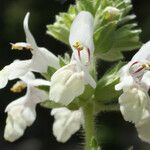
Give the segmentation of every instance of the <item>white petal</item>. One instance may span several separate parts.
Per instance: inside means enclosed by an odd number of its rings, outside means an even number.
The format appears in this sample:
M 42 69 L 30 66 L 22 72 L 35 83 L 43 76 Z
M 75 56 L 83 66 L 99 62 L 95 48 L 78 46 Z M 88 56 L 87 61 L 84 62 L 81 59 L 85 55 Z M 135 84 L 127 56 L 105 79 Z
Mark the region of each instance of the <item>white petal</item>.
M 115 90 L 117 90 L 118 91 L 124 89 L 122 90 L 126 91 L 131 87 L 134 85 L 134 80 L 130 74 L 129 73 L 129 67 L 131 63 L 131 62 L 127 64 L 120 69 L 119 72 L 120 80 L 120 84 L 119 82 L 116 86 L 115 84 Z
M 8 112 L 9 111 L 14 107 L 19 105 L 23 105 L 24 104 L 26 100 L 25 101 L 26 97 L 24 96 L 20 98 L 16 100 L 15 100 L 9 104 L 8 105 L 5 110 L 5 112 Z
M 33 36 L 30 31 L 28 26 L 28 22 L 30 14 L 29 12 L 28 12 L 25 17 L 24 20 L 24 24 L 23 22 L 24 28 L 24 30 L 26 35 L 26 39 L 27 43 L 31 44 L 32 47 L 35 51 L 37 49 L 37 45 Z
M 143 118 L 141 120 L 137 125 L 136 123 L 136 126 L 138 133 L 139 138 L 146 142 L 150 143 L 150 111 L 149 113 L 150 108 L 149 106 L 149 110 L 145 110 L 144 115 L 143 113 Z
M 150 41 L 149 41 L 143 45 L 140 50 L 136 53 L 132 59 L 132 61 L 144 61 L 142 62 L 146 61 L 150 61 Z
M 21 80 L 27 84 L 31 86 L 43 86 L 41 85 L 46 86 L 50 86 L 50 82 L 46 80 L 42 79 L 35 79 L 35 77 L 33 73 L 31 72 L 26 73 L 23 77 L 20 77 Z
M 146 85 L 147 91 L 150 87 L 150 71 L 147 71 L 144 75 L 142 79 L 142 83 L 144 83 L 145 87 Z
M 54 136 L 58 139 L 56 140 L 63 143 L 65 142 L 76 132 L 80 129 L 82 117 L 82 113 L 81 110 L 73 111 L 71 111 L 66 108 L 60 108 L 58 109 L 52 109 L 51 115 L 54 115 L 55 119 L 55 121 L 53 125 L 53 132 Z
M 137 123 L 139 122 L 142 116 L 143 112 L 148 100 L 148 96 L 147 93 L 139 89 L 133 88 L 134 89 L 130 89 L 122 94 L 119 98 L 120 109 L 123 116 L 125 120 L 130 122 Z
M 10 80 L 11 80 L 22 77 L 23 76 L 29 71 L 29 67 L 30 67 L 31 60 L 26 60 L 22 61 L 18 60 L 15 60 L 14 62 L 9 65 L 5 66 L 0 72 L 0 88 L 4 88 L 7 84 L 9 79 Z
M 84 92 L 84 73 L 82 72 L 75 72 L 75 73 L 69 70 L 65 70 L 64 68 L 64 70 L 58 73 L 54 74 L 54 76 L 52 76 L 51 81 L 50 96 L 50 100 L 52 100 L 56 102 L 63 103 L 61 104 L 67 105 L 76 97 L 80 95 Z
M 32 86 L 50 86 L 50 82 L 46 80 L 42 79 L 37 79 L 33 80 L 28 81 L 27 85 L 28 84 Z
M 24 105 L 24 101 L 22 104 L 22 100 L 20 97 L 20 103 L 18 98 L 18 100 L 13 102 L 14 103 L 9 104 L 9 110 L 7 106 L 7 109 L 8 117 L 7 117 L 5 130 L 4 137 L 7 140 L 12 142 L 16 140 L 22 136 L 26 128 L 26 127 L 31 125 L 35 119 L 35 116 L 34 118 L 32 117 L 32 121 L 30 116 L 34 116 L 32 115 L 34 110 L 32 111 L 32 108 L 29 107 Z M 28 109 L 30 109 L 31 110 L 30 113 L 25 113 L 28 111 L 29 112 Z M 26 115 L 28 116 L 25 116 Z
M 50 93 L 49 97 L 51 101 L 52 100 L 56 102 L 61 102 L 59 103 L 63 102 L 64 103 L 66 97 L 65 93 L 66 95 L 65 91 L 66 92 L 65 82 L 71 77 L 72 73 L 70 70 L 67 70 L 60 72 L 58 75 L 57 71 L 55 75 L 55 72 L 51 79 L 51 84 Z M 68 102 L 68 97 L 67 100 Z
M 96 88 L 96 82 L 90 74 L 86 68 L 84 68 L 84 76 L 85 80 L 84 78 L 86 84 L 89 84 L 91 87 Z
M 33 71 L 43 73 L 47 72 L 48 66 L 50 66 L 56 69 L 60 68 L 59 61 L 57 57 L 52 53 L 45 48 L 38 48 L 38 50 L 33 52 L 32 60 L 31 71 Z
M 126 91 L 131 87 L 134 85 L 134 81 L 132 77 L 130 76 L 126 76 L 126 78 L 124 78 L 121 82 L 116 85 L 115 86 L 115 90 L 117 90 L 118 91 L 124 89 L 122 90 Z
M 85 47 L 90 48 L 88 49 L 92 52 L 91 53 L 94 51 L 93 36 L 93 24 L 94 22 L 93 17 L 90 13 L 85 11 L 81 11 L 77 16 L 73 22 L 71 26 L 69 40 L 71 46 L 73 50 L 75 50 L 73 46 L 76 41 L 80 41 L 83 45 Z
M 7 69 L 3 68 L 0 72 L 0 89 L 4 88 L 7 84 L 8 83 L 9 71 Z
M 26 101 L 27 101 L 32 104 L 36 104 L 44 101 L 48 99 L 48 93 L 46 93 L 46 92 L 35 87 L 32 87 L 30 84 L 27 89 L 26 97 Z
M 29 126 L 31 126 L 35 120 L 36 119 L 36 115 L 35 108 L 34 106 L 32 107 L 26 107 L 22 113 L 22 118 L 26 121 L 26 125 Z
M 28 72 L 23 76 L 19 78 L 24 82 L 27 83 L 31 80 L 35 80 L 35 77 L 33 73 L 32 72 Z
M 11 80 L 24 76 L 29 70 L 31 62 L 31 60 L 27 60 L 19 61 L 21 60 L 17 60 L 15 61 L 9 65 L 8 64 L 7 68 L 9 71 L 9 80 Z
M 10 117 L 8 117 L 6 123 L 6 125 L 4 133 L 4 138 L 8 141 L 13 142 L 18 139 L 23 135 L 25 129 L 23 128 L 22 128 L 16 124 L 11 121 Z

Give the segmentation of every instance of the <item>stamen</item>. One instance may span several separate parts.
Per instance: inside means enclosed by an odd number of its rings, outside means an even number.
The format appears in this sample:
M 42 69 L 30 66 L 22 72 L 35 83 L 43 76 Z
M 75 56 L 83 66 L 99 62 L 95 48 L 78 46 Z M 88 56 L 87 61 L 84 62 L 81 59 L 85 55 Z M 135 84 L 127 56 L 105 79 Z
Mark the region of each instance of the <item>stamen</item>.
M 146 63 L 142 65 L 145 69 L 145 70 L 149 70 L 150 72 L 150 63 Z
M 83 50 L 83 46 L 80 41 L 75 41 L 75 44 L 74 42 L 73 47 L 77 49 L 79 51 Z
M 78 52 L 78 56 L 80 61 L 82 61 L 81 58 L 82 60 L 81 55 L 81 51 L 85 50 L 86 51 L 88 56 L 88 60 L 87 63 L 91 62 L 90 61 L 90 49 L 86 47 L 84 47 L 80 41 L 75 41 L 75 44 L 74 42 L 73 46 Z
M 90 50 L 91 49 L 87 48 L 88 56 L 88 62 L 90 62 Z
M 20 42 L 16 43 L 10 43 L 12 47 L 11 48 L 12 50 L 16 49 L 17 50 L 21 50 L 25 49 L 28 50 L 32 50 L 32 46 L 30 44 L 23 42 Z
M 143 63 L 137 61 L 133 63 L 132 64 L 129 69 L 129 72 L 133 78 L 137 81 L 140 81 L 142 78 L 146 70 L 150 70 L 150 64 L 148 63 L 143 64 Z
M 14 93 L 19 93 L 23 91 L 26 87 L 27 86 L 24 82 L 20 81 L 16 82 L 11 88 L 10 91 L 12 91 Z

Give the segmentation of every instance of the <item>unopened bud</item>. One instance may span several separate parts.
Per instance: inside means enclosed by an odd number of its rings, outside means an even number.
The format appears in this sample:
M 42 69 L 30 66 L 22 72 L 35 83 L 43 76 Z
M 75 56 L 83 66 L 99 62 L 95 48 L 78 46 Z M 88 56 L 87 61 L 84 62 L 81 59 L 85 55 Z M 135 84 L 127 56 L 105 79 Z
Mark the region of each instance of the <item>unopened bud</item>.
M 120 16 L 121 12 L 120 10 L 115 7 L 109 6 L 105 8 L 104 11 L 105 16 L 106 14 L 106 19 L 110 19 Z

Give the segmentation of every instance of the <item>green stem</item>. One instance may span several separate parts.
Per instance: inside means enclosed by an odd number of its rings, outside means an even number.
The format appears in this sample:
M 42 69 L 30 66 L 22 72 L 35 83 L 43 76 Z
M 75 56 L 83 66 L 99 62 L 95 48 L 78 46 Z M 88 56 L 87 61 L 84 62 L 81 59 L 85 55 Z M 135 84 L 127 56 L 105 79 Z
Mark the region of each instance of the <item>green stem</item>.
M 85 137 L 85 145 L 86 143 L 85 148 L 85 150 L 91 150 L 91 140 L 93 136 L 94 138 L 94 114 L 93 109 L 94 111 L 93 106 L 93 104 L 92 103 L 88 103 L 83 109 L 84 119 L 84 123 Z

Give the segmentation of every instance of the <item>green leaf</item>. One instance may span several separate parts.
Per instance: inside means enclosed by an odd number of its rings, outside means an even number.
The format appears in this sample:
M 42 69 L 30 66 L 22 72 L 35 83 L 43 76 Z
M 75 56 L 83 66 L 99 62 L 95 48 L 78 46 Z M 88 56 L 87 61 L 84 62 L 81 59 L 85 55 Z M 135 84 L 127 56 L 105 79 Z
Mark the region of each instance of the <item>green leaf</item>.
M 70 105 L 69 103 L 69 107 L 68 105 L 67 107 L 72 110 L 76 110 L 80 108 L 81 107 L 85 106 L 88 102 L 92 100 L 92 97 L 94 93 L 94 89 L 89 85 L 86 85 L 85 88 L 84 93 L 78 97 L 73 100 L 73 103 L 72 101 Z
M 81 7 L 78 7 L 78 11 L 82 10 L 80 9 L 87 11 L 92 12 L 90 13 L 94 14 L 94 4 L 93 0 L 79 0 L 75 1 L 79 4 L 76 4 Z
M 109 51 L 105 52 L 107 53 L 102 53 L 101 51 L 98 53 L 96 53 L 97 57 L 98 57 L 104 60 L 109 61 L 114 61 L 118 60 L 123 59 L 123 56 L 121 52 L 124 51 L 134 50 L 140 47 L 141 46 L 141 42 L 139 40 L 139 35 L 141 31 L 142 30 L 137 29 L 133 29 L 138 25 L 134 23 L 135 24 L 128 24 L 121 27 L 116 30 L 113 36 L 113 42 L 112 46 Z
M 123 66 L 124 63 L 121 62 L 119 63 L 113 67 L 107 72 L 105 74 L 102 78 L 98 81 L 97 86 L 95 90 L 95 101 L 101 102 L 106 104 L 112 102 L 113 100 L 118 98 L 120 94 L 120 92 L 116 91 L 115 92 L 115 87 L 114 87 L 119 81 L 119 77 L 118 73 L 119 69 Z
M 91 98 L 94 93 L 94 89 L 89 85 L 86 85 L 85 88 L 84 93 L 80 96 L 79 97 L 79 98 L 87 100 Z
M 100 53 L 98 52 L 104 53 L 110 50 L 113 44 L 115 31 L 116 25 L 117 22 L 112 22 L 104 26 L 99 28 L 94 34 L 95 48 L 95 53 Z
M 121 52 L 120 51 L 110 50 L 112 51 L 108 51 L 107 53 L 98 54 L 97 57 L 103 60 L 108 61 L 116 61 L 124 58 L 123 57 L 123 56 Z

